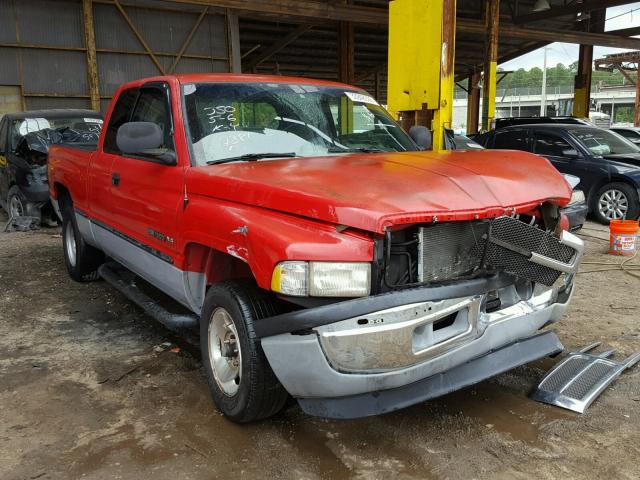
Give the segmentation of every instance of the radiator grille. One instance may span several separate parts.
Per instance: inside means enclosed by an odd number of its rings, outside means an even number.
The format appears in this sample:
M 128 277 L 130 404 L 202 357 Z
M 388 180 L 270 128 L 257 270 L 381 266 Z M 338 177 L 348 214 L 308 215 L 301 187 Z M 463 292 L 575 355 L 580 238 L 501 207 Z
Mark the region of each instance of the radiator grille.
M 454 279 L 470 274 L 479 269 L 485 267 L 499 270 L 550 286 L 557 280 L 562 272 L 529 261 L 532 252 L 566 263 L 570 261 L 576 252 L 570 247 L 563 244 L 554 236 L 540 229 L 510 217 L 501 217 L 488 221 L 453 222 L 422 227 L 419 231 L 419 245 L 418 274 L 420 282 L 433 282 Z

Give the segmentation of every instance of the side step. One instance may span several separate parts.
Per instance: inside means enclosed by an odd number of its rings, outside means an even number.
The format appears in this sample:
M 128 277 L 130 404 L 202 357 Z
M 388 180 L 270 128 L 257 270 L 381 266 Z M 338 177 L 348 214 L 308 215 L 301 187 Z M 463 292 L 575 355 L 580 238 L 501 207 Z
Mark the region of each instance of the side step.
M 640 361 L 640 351 L 628 357 L 620 363 L 614 361 L 609 358 L 616 352 L 612 349 L 598 354 L 592 354 L 586 353 L 600 346 L 600 341 L 586 347 L 577 352 L 571 353 L 548 373 L 544 377 L 537 388 L 530 395 L 531 399 L 560 407 L 580 413 L 583 413 L 604 390 L 616 378 L 625 370 Z
M 109 262 L 100 266 L 98 270 L 99 275 L 108 283 L 141 308 L 143 309 L 146 314 L 152 317 L 167 328 L 174 331 L 178 330 L 194 328 L 198 326 L 198 317 L 195 315 L 173 313 L 168 311 L 139 288 L 135 282 L 136 278 L 134 274 L 115 262 Z

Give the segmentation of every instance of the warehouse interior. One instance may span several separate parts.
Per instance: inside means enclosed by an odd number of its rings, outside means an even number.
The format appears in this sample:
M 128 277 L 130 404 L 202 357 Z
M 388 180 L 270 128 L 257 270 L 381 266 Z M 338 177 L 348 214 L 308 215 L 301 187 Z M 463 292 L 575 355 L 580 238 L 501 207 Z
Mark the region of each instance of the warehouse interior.
M 224 477 L 290 479 L 609 478 L 635 480 L 640 449 L 640 301 L 640 25 L 607 30 L 613 7 L 631 18 L 640 14 L 640 1 L 611 0 L 0 0 L 0 122 L 0 192 L 0 443 L 0 479 L 207 479 Z M 563 348 L 502 370 L 500 361 L 487 362 L 498 374 L 456 386 L 440 372 L 429 378 L 444 395 L 413 404 L 401 398 L 399 385 L 370 393 L 367 406 L 379 414 L 358 418 L 358 406 L 350 406 L 350 416 L 312 416 L 301 405 L 315 399 L 291 394 L 275 415 L 250 423 L 234 423 L 210 396 L 201 341 L 205 330 L 169 328 L 155 315 L 169 304 L 186 323 L 200 314 L 132 268 L 113 282 L 98 268 L 86 283 L 72 282 L 68 249 L 81 249 L 68 241 L 69 211 L 76 222 L 90 218 L 84 206 L 75 208 L 69 191 L 46 187 L 54 172 L 86 184 L 101 177 L 121 203 L 103 202 L 123 219 L 132 212 L 120 207 L 129 178 L 113 169 L 138 155 L 107 156 L 94 172 L 77 159 L 108 153 L 99 127 L 109 125 L 119 87 L 144 90 L 147 78 L 192 74 L 256 75 L 256 82 L 275 82 L 278 77 L 298 77 L 317 86 L 353 85 L 366 101 L 365 121 L 378 106 L 416 150 L 382 150 L 358 144 L 341 158 L 353 159 L 328 176 L 313 161 L 306 171 L 285 167 L 260 176 L 260 166 L 308 160 L 297 152 L 234 155 L 215 174 L 216 159 L 199 164 L 178 157 L 141 163 L 131 195 L 141 208 L 142 240 L 115 230 L 102 217 L 82 228 L 93 236 L 99 227 L 165 261 L 155 273 L 209 290 L 213 262 L 223 257 L 220 278 L 252 278 L 251 259 L 275 255 L 271 236 L 288 245 L 286 260 L 305 270 L 301 282 L 308 288 L 313 263 L 351 262 L 349 255 L 369 256 L 370 272 L 387 282 L 387 258 L 407 256 L 406 299 L 427 283 L 411 283 L 413 269 L 423 274 L 427 228 L 458 218 L 471 222 L 504 218 L 544 230 L 548 217 L 556 223 L 544 233 L 560 247 L 575 246 L 574 265 L 564 262 L 548 306 L 565 314 L 541 325 L 536 334 L 559 335 Z M 29 118 L 70 109 L 93 113 L 95 144 L 66 159 L 62 142 L 50 151 L 59 156 L 54 168 L 46 166 L 47 151 L 40 151 L 39 174 L 48 194 L 33 215 L 31 201 L 20 205 L 21 224 L 10 201 L 15 182 L 2 180 L 11 155 L 9 121 L 23 121 L 29 134 Z M 568 93 L 558 88 L 552 108 L 545 82 L 529 97 L 501 87 L 514 72 L 501 66 L 557 42 L 577 45 Z M 606 363 L 611 383 L 599 386 L 581 413 L 570 403 L 541 398 L 541 383 L 565 359 L 583 354 L 586 362 L 566 376 L 586 374 L 590 361 Z M 201 208 L 211 177 L 221 181 L 220 207 L 200 214 L 190 229 L 226 229 L 234 242 L 208 256 L 197 248 L 173 258 L 162 251 L 181 243 L 169 230 L 189 208 Z M 472 298 L 474 309 L 501 308 L 504 295 L 507 314 L 485 311 L 500 323 L 537 308 L 537 302 L 512 300 L 536 295 L 539 284 L 517 280 Z M 287 276 L 265 260 L 270 292 L 278 300 L 295 300 L 269 318 L 350 300 L 347 310 L 365 299 L 346 296 L 296 298 L 272 287 Z M 400 306 L 385 303 L 385 309 L 351 315 L 348 321 L 372 330 Z M 590 148 L 596 130 L 615 136 L 634 151 L 623 153 Z M 279 333 L 298 338 L 334 334 L 328 322 Z M 167 168 L 209 171 L 211 176 L 165 183 Z M 624 82 L 594 92 L 596 72 L 621 73 Z M 336 133 L 357 134 L 353 127 L 339 128 L 348 103 L 336 105 Z M 459 317 L 449 313 L 438 318 L 439 329 L 458 328 Z M 460 337 L 478 332 L 490 322 L 479 314 Z M 349 362 L 367 358 L 364 341 L 345 354 Z M 630 108 L 632 121 L 615 126 L 615 109 Z M 386 409 L 379 392 L 391 393 L 401 407 Z M 410 219 L 421 218 L 419 233 L 403 236 Z M 510 333 L 510 347 L 527 354 L 523 339 Z M 414 211 L 384 214 L 407 200 Z M 583 147 L 577 144 L 576 124 L 588 131 Z M 87 169 L 60 174 L 65 161 Z M 507 207 L 501 201 L 510 195 L 527 200 Z M 382 297 L 391 291 L 375 290 L 369 277 L 368 294 Z M 100 258 L 125 270 L 116 254 Z M 342 375 L 367 376 L 360 370 L 334 369 Z M 598 46 L 627 51 L 598 56 Z M 237 330 L 219 352 L 232 352 Z M 433 176 L 422 190 L 414 187 L 424 174 Z M 459 278 L 426 286 L 447 289 Z M 489 246 L 494 223 L 480 236 Z M 499 146 L 500 135 L 515 137 L 514 143 Z M 148 217 L 161 218 L 162 227 L 144 224 Z M 537 150 L 547 134 L 549 156 Z M 552 199 L 557 210 L 548 213 L 550 193 L 563 190 Z M 349 250 L 335 255 L 323 242 Z M 221 212 L 236 214 L 232 229 Z M 355 226 L 337 221 L 339 214 L 360 224 Z M 306 261 L 304 247 L 322 259 Z M 362 226 L 369 220 L 381 228 L 371 232 Z M 399 184 L 380 186 L 386 178 L 399 178 Z M 432 302 L 447 307 L 457 296 Z M 422 349 L 412 332 L 412 353 Z M 186 119 L 185 135 L 174 138 L 192 141 Z M 142 292 L 135 301 L 125 292 L 135 289 Z M 558 267 L 559 261 L 548 256 L 546 267 Z M 479 352 L 459 369 L 485 357 Z M 459 129 L 454 124 L 454 114 L 465 117 Z M 458 213 L 441 199 L 454 198 Z M 480 266 L 485 267 L 488 248 L 484 246 Z M 463 262 L 442 252 L 444 261 Z M 193 156 L 193 143 L 181 151 Z M 365 248 L 353 242 L 373 239 Z M 334 204 L 312 203 L 328 197 Z M 370 343 L 389 346 L 383 338 Z M 600 125 L 592 114 L 607 118 Z

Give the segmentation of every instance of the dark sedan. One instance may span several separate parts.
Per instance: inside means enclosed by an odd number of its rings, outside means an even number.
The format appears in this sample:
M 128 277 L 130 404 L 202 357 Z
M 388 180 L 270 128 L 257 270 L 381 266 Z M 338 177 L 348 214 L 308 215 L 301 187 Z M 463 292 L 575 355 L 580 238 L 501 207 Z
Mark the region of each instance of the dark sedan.
M 523 150 L 539 154 L 547 158 L 560 172 L 577 176 L 580 180 L 579 188 L 585 192 L 590 211 L 601 222 L 607 224 L 610 220 L 624 218 L 635 219 L 640 216 L 640 148 L 616 133 L 595 127 L 583 125 L 555 124 L 539 124 L 514 126 L 492 131 L 480 136 L 474 140 L 487 148 Z

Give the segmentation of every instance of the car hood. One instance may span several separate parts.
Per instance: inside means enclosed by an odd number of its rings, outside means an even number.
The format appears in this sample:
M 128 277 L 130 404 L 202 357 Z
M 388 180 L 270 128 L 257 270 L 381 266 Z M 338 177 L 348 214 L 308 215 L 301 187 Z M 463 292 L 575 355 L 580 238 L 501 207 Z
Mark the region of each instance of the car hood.
M 613 154 L 605 155 L 604 158 L 620 163 L 627 165 L 638 166 L 640 167 L 640 153 L 636 154 Z
M 187 192 L 191 195 L 201 195 L 256 206 L 365 230 L 382 233 L 387 226 L 414 223 L 493 217 L 516 211 L 523 212 L 549 200 L 563 206 L 570 200 L 571 190 L 565 180 L 546 159 L 526 152 L 485 150 L 484 151 L 379 153 L 271 160 L 206 166 L 189 169 L 187 176 Z

